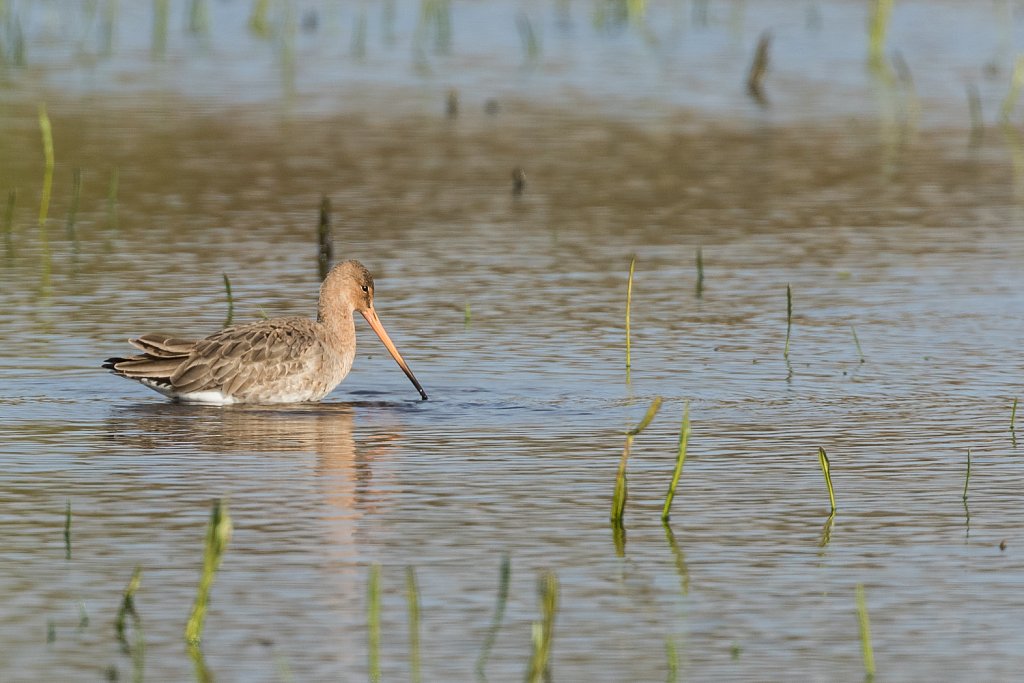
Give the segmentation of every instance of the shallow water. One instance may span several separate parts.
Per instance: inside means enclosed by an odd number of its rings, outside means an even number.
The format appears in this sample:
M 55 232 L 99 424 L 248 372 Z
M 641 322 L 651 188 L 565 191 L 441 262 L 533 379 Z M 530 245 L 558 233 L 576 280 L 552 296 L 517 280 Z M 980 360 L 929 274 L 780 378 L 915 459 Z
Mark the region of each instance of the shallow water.
M 996 680 L 1014 678 L 1024 662 L 1020 452 L 1008 425 L 1019 387 L 1024 241 L 1012 139 L 993 127 L 972 145 L 962 93 L 943 73 L 981 73 L 1001 43 L 979 30 L 944 52 L 945 19 L 920 28 L 923 3 L 899 3 L 891 39 L 909 62 L 935 65 L 915 75 L 915 89 L 873 81 L 863 68 L 862 8 L 852 3 L 683 3 L 652 7 L 647 22 L 688 57 L 668 71 L 654 58 L 627 72 L 611 58 L 647 49 L 643 31 L 627 23 L 609 32 L 594 27 L 590 6 L 566 4 L 573 30 L 557 34 L 563 4 L 529 6 L 545 38 L 540 64 L 524 69 L 510 5 L 453 5 L 453 45 L 448 55 L 427 51 L 428 74 L 409 55 L 418 7 L 397 4 L 395 48 L 377 38 L 371 5 L 366 63 L 326 48 L 351 25 L 351 13 L 320 14 L 291 85 L 274 68 L 281 48 L 246 36 L 247 5 L 212 2 L 209 46 L 192 54 L 175 4 L 166 62 L 139 64 L 150 16 L 124 6 L 113 53 L 95 60 L 40 48 L 63 20 L 46 23 L 47 2 L 28 10 L 29 65 L 3 71 L 9 97 L 0 106 L 0 199 L 18 189 L 14 233 L 1 258 L 0 507 L 6 539 L 0 554 L 0 678 L 13 681 L 133 675 L 111 625 L 133 568 L 144 572 L 137 597 L 148 680 L 183 680 L 194 674 L 181 635 L 194 596 L 210 502 L 226 498 L 236 529 L 215 583 L 202 653 L 217 680 L 361 680 L 368 676 L 367 581 L 371 564 L 382 565 L 382 671 L 386 681 L 411 675 L 404 568 L 414 566 L 420 590 L 423 680 L 470 680 L 494 614 L 502 556 L 512 559 L 508 608 L 485 670 L 490 680 L 519 679 L 527 668 L 540 574 L 552 569 L 560 581 L 551 673 L 556 680 L 661 680 L 667 676 L 666 641 L 678 650 L 680 677 L 700 680 L 855 680 L 863 676 L 854 591 L 865 584 L 878 671 L 891 680 Z M 221 274 L 231 277 L 237 321 L 314 311 L 317 283 L 315 230 L 321 196 L 332 199 L 336 256 L 360 258 L 375 273 L 380 317 L 432 399 L 424 403 L 364 325 L 354 372 L 322 405 L 218 408 L 180 406 L 98 369 L 103 358 L 126 351 L 125 337 L 152 330 L 200 336 L 220 328 L 228 311 Z M 740 84 L 750 48 L 765 25 L 776 26 L 779 57 L 766 83 L 772 106 L 763 112 L 738 88 L 703 98 L 657 88 L 688 73 L 708 85 L 726 74 Z M 617 551 L 607 516 L 624 434 L 658 395 L 663 411 L 633 445 L 624 555 Z M 35 226 L 42 172 L 35 104 L 44 99 L 53 123 L 57 163 L 47 230 Z M 802 81 L 786 69 L 787 31 L 826 48 L 834 79 Z M 694 431 L 668 535 L 658 519 L 687 401 Z M 962 25 L 998 30 L 1001 8 L 944 3 Z M 635 253 L 631 373 L 626 375 L 624 320 L 626 273 Z M 839 509 L 827 539 L 828 500 L 816 454 L 820 445 L 829 452 Z M 74 167 L 84 172 L 75 233 L 65 228 Z M 1008 76 L 1005 60 L 983 94 L 990 120 Z M 787 283 L 793 287 L 794 316 L 788 363 L 784 357 Z M 72 505 L 71 560 L 64 559 L 65 501 Z M 460 88 L 459 116 L 444 116 L 446 91 Z M 512 197 L 510 171 L 525 168 L 526 192 Z M 704 294 L 695 295 L 697 248 L 704 260 Z M 962 497 L 968 447 L 973 460 L 967 505 Z M 819 10 L 819 34 L 794 20 Z M 676 44 L 660 15 L 681 16 Z M 806 96 L 823 104 L 812 112 L 791 104 Z M 117 168 L 116 217 L 106 198 Z M 636 111 L 631 97 L 657 104 Z

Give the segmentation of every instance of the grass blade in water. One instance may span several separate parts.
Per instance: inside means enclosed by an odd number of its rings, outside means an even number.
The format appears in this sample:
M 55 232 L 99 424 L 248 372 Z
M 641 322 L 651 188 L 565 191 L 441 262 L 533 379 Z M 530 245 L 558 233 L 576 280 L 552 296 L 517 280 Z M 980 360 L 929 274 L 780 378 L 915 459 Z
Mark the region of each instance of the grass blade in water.
M 380 618 L 380 565 L 374 564 L 370 569 L 367 598 L 368 602 L 368 655 L 369 679 L 375 683 L 381 682 L 381 673 L 379 656 L 380 652 L 381 627 Z
M 234 304 L 230 280 L 227 275 L 223 272 L 223 278 L 227 299 L 228 311 L 223 327 L 229 327 L 233 322 Z
M 855 327 L 852 324 L 850 327 L 855 344 L 859 359 L 860 363 L 864 363 L 865 359 L 859 340 Z
M 420 660 L 420 605 L 415 570 L 409 565 L 406 569 L 406 588 L 409 617 L 410 667 L 412 683 L 418 683 L 422 680 Z
M 1015 397 L 1012 405 L 1010 423 L 1010 430 L 1013 431 L 1015 430 L 1015 417 L 1018 403 L 1018 399 L 1019 398 Z
M 784 351 L 784 358 L 788 359 L 792 324 L 792 313 L 793 309 L 792 302 L 792 293 L 791 286 L 787 284 L 786 296 L 787 298 L 787 327 Z
M 526 677 L 527 683 L 538 683 L 551 680 L 550 661 L 553 638 L 553 629 L 557 610 L 558 588 L 557 576 L 549 570 L 539 581 L 539 590 L 541 601 L 541 620 L 532 624 L 532 653 Z
M 636 258 L 634 255 L 631 260 L 630 265 L 627 286 L 627 293 L 625 323 L 626 345 L 626 359 L 627 383 L 629 378 L 629 372 L 631 368 L 631 342 L 630 319 L 632 292 Z
M 828 491 L 831 509 L 831 513 L 834 514 L 836 510 L 836 506 L 834 492 L 830 472 L 830 464 L 826 453 L 824 449 L 819 447 L 819 453 L 818 451 L 820 465 L 824 476 Z
M 4 217 L 4 233 L 5 241 L 8 252 L 12 250 L 13 224 L 14 214 L 17 198 L 17 190 L 11 189 L 8 193 L 8 197 Z
M 41 229 L 45 227 L 51 197 L 54 162 L 54 154 L 51 123 L 44 104 L 40 104 L 38 110 L 39 124 L 42 137 L 45 165 L 38 222 Z
M 702 298 L 704 287 L 704 268 L 703 263 L 702 248 L 698 246 L 696 253 L 696 258 L 697 280 L 695 287 L 695 293 L 697 298 Z
M 869 65 L 875 69 L 881 69 L 885 64 L 884 55 L 885 40 L 893 5 L 893 0 L 873 0 L 869 26 Z
M 671 637 L 666 637 L 665 644 L 668 672 L 667 679 L 668 683 L 673 683 L 678 680 L 679 661 L 677 649 L 675 644 Z
M 871 640 L 870 625 L 866 601 L 864 588 L 862 584 L 857 584 L 856 589 L 856 598 L 857 612 L 865 676 L 867 681 L 873 681 L 875 676 L 875 665 Z
M 185 641 L 191 645 L 199 646 L 201 640 L 211 587 L 232 533 L 232 522 L 227 510 L 227 506 L 218 499 L 213 503 L 210 519 L 207 527 L 202 571 L 193 608 L 185 629 Z
M 491 651 L 496 641 L 498 633 L 502 623 L 507 603 L 510 583 L 511 565 L 509 554 L 503 554 L 500 570 L 500 577 L 498 593 L 495 610 L 486 638 L 476 664 L 476 672 L 478 679 L 485 680 L 485 667 Z
M 133 572 L 123 595 L 123 599 L 115 620 L 115 632 L 117 639 L 122 645 L 122 649 L 126 652 L 130 649 L 128 645 L 125 633 L 126 631 L 126 622 L 128 615 L 132 616 L 137 626 L 138 618 L 134 603 L 134 597 L 141 583 L 141 576 L 142 572 L 141 567 L 137 566 Z
M 966 503 L 968 496 L 968 490 L 969 482 L 971 471 L 971 449 L 967 449 L 967 462 L 965 480 L 962 497 L 963 501 Z
M 333 258 L 333 243 L 331 225 L 331 206 L 329 198 L 324 196 L 321 201 L 318 225 L 318 272 L 321 281 L 325 278 L 330 268 L 330 265 Z
M 760 106 L 765 107 L 769 104 L 763 88 L 763 82 L 769 62 L 769 51 L 772 37 L 771 32 L 766 30 L 761 35 L 755 50 L 755 54 L 747 78 L 747 92 Z
M 645 428 L 649 425 L 660 408 L 662 401 L 662 397 L 656 397 L 638 426 L 628 431 L 626 435 L 626 439 L 617 474 L 612 504 L 611 521 L 615 524 L 621 524 L 627 497 L 627 486 L 626 469 L 633 439 Z
M 667 522 L 670 517 L 670 510 L 685 461 L 688 441 L 690 434 L 690 426 L 688 414 L 688 401 L 684 408 L 676 465 L 663 508 L 662 515 L 662 520 Z
M 65 559 L 70 561 L 71 557 L 71 506 L 70 499 L 66 499 L 66 505 L 64 527 Z

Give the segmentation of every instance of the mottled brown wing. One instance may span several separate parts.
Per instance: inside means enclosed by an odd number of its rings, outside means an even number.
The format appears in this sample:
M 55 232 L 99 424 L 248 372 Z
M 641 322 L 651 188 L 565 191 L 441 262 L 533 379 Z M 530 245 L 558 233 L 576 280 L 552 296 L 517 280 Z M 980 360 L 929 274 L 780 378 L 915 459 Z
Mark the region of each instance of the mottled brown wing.
M 307 318 L 297 317 L 261 321 L 245 325 L 226 328 L 194 344 L 186 361 L 181 364 L 170 378 L 170 383 L 181 393 L 218 390 L 227 395 L 242 395 L 256 386 L 270 385 L 286 377 L 307 371 L 316 356 L 320 343 L 314 322 Z

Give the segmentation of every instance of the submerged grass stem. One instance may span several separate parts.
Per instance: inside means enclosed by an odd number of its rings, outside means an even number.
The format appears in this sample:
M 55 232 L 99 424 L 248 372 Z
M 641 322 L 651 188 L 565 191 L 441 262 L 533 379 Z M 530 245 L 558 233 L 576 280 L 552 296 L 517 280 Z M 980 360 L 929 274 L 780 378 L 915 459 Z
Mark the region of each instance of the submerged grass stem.
M 704 287 L 704 269 L 702 252 L 702 248 L 698 246 L 696 253 L 696 259 L 697 279 L 695 287 L 695 294 L 697 298 L 702 298 Z
M 66 504 L 64 524 L 64 532 L 63 532 L 65 548 L 65 559 L 70 560 L 72 556 L 71 549 L 71 507 L 70 498 L 66 499 Z

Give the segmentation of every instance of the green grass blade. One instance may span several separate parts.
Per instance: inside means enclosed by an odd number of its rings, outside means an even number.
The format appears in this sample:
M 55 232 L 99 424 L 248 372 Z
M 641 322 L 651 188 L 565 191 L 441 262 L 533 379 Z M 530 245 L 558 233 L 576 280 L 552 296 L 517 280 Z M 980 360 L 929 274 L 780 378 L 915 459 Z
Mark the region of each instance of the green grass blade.
M 412 683 L 418 683 L 422 682 L 420 648 L 420 603 L 415 570 L 411 565 L 406 567 L 406 590 L 409 618 L 410 667 Z
M 226 273 L 222 273 L 226 293 L 228 310 L 226 318 L 223 327 L 228 327 L 232 324 L 234 311 L 234 304 L 231 285 L 229 278 Z
M 617 474 L 612 504 L 611 521 L 616 524 L 621 524 L 627 497 L 627 483 L 626 470 L 633 439 L 649 425 L 660 408 L 662 401 L 662 397 L 656 397 L 638 426 L 628 431 L 626 435 L 626 439 Z
M 640 434 L 650 423 L 657 413 L 661 406 L 663 401 L 662 397 L 658 396 L 653 401 L 638 426 L 630 430 L 627 434 L 635 436 Z
M 548 570 L 538 582 L 541 604 L 541 620 L 532 624 L 532 653 L 526 677 L 527 683 L 538 683 L 551 680 L 550 665 L 550 658 L 553 640 L 553 632 L 555 619 L 557 611 L 558 583 L 556 575 Z
M 1008 123 L 1012 115 L 1017 102 L 1019 99 L 1021 90 L 1024 85 L 1024 55 L 1020 55 L 1016 58 L 1011 78 L 1011 83 L 1009 91 L 1003 101 L 1001 108 L 1001 119 L 1004 123 Z
M 851 323 L 850 327 L 855 345 L 858 355 L 860 363 L 865 363 L 865 357 L 863 353 L 855 327 Z
M 379 683 L 381 679 L 380 656 L 381 625 L 380 618 L 380 579 L 381 569 L 379 564 L 373 564 L 370 569 L 368 585 L 368 643 L 369 679 L 375 683 Z
M 51 124 L 44 104 L 39 104 L 38 111 L 39 124 L 42 138 L 45 164 L 38 223 L 41 229 L 45 227 L 51 196 L 54 165 L 54 153 Z
M 1013 401 L 1010 420 L 1010 428 L 1011 432 L 1015 430 L 1015 417 L 1018 403 L 1018 399 L 1016 396 Z
M 873 0 L 869 26 L 869 65 L 873 68 L 878 69 L 883 67 L 885 62 L 884 53 L 885 41 L 893 6 L 893 0 Z
M 70 560 L 72 556 L 71 547 L 71 505 L 69 497 L 66 501 L 64 528 L 65 560 Z
M 226 506 L 219 499 L 214 501 L 209 522 L 207 527 L 202 571 L 193 608 L 185 628 L 185 639 L 188 644 L 198 646 L 201 640 L 211 587 L 232 533 L 232 522 Z
M 120 607 L 115 620 L 115 633 L 118 641 L 122 644 L 123 648 L 127 650 L 126 627 L 126 622 L 129 615 L 137 619 L 137 615 L 134 603 L 134 597 L 141 583 L 142 571 L 141 566 L 136 566 L 125 589 Z
M 702 248 L 698 246 L 696 253 L 696 258 L 697 280 L 695 287 L 695 293 L 698 298 L 702 298 L 704 287 L 704 269 L 702 252 Z
M 971 471 L 971 449 L 967 448 L 967 460 L 966 473 L 962 497 L 963 501 L 966 502 L 968 498 L 968 490 L 969 482 Z
M 821 468 L 824 476 L 828 491 L 831 509 L 831 513 L 834 514 L 836 510 L 836 506 L 834 492 L 830 472 L 830 462 L 824 449 L 819 447 L 818 455 Z
M 631 334 L 630 323 L 633 283 L 636 260 L 635 256 L 631 257 L 627 286 L 627 292 L 625 322 L 626 348 L 626 359 L 627 379 L 628 381 L 628 373 L 631 368 Z
M 500 578 L 495 610 L 490 626 L 475 668 L 477 676 L 480 680 L 486 680 L 485 671 L 486 664 L 497 638 L 503 619 L 506 608 L 510 585 L 511 563 L 508 553 L 503 555 L 500 570 Z
M 870 624 L 866 601 L 864 588 L 862 584 L 857 584 L 856 589 L 856 600 L 857 612 L 864 668 L 866 679 L 871 682 L 874 679 L 876 671 L 871 640 Z
M 787 300 L 787 324 L 786 337 L 784 351 L 784 358 L 788 359 L 792 324 L 792 313 L 793 309 L 792 302 L 792 293 L 791 286 L 787 284 L 786 294 Z
M 676 490 L 683 468 L 686 456 L 687 447 L 690 433 L 689 413 L 688 401 L 685 406 L 679 440 L 677 459 L 675 467 L 662 512 L 662 520 L 667 522 L 670 517 L 670 511 Z
M 679 663 L 679 659 L 677 649 L 675 644 L 671 637 L 666 637 L 665 642 L 665 646 L 668 672 L 666 679 L 668 683 L 674 683 L 678 681 Z

